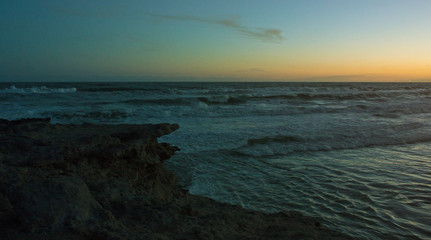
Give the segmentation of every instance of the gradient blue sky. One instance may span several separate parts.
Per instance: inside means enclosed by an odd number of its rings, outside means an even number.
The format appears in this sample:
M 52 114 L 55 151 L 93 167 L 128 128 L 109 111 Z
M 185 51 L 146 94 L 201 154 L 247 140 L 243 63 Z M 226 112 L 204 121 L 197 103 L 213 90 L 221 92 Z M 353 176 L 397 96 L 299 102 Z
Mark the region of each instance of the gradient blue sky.
M 161 0 L 157 1 L 81 0 L 68 1 L 40 0 L 0 0 L 0 81 L 59 79 L 116 79 L 173 80 L 177 79 L 204 80 L 263 80 L 384 81 L 425 81 L 431 78 L 431 0 L 406 0 L 343 0 L 253 1 L 249 0 L 225 1 L 175 1 Z

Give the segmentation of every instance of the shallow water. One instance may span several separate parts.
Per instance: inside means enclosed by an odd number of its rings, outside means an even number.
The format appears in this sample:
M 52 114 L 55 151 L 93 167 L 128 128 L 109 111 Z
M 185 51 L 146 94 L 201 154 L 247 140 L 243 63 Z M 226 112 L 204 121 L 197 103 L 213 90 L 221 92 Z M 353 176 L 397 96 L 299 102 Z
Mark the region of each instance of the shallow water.
M 180 124 L 180 130 L 160 139 L 182 148 L 167 164 L 179 177 L 179 182 L 193 193 L 263 211 L 298 210 L 305 214 L 321 218 L 325 225 L 363 239 L 431 239 L 431 104 L 431 84 L 409 83 L 188 83 L 26 83 L 18 84 L 2 83 L 0 87 L 0 118 L 15 119 L 25 117 L 52 117 L 54 122 L 69 123 L 95 122 L 110 123 L 154 123 L 167 122 Z

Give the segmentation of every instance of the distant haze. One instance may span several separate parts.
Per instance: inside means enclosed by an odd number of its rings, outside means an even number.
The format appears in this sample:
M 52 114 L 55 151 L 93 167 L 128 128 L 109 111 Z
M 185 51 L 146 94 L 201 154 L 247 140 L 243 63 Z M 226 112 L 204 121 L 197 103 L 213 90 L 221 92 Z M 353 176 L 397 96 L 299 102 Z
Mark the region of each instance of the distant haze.
M 431 18 L 429 14 L 431 1 L 423 0 L 361 0 L 299 0 L 295 1 L 273 0 L 204 1 L 192 0 L 185 1 L 95 0 L 91 1 L 81 0 L 69 1 L 47 0 L 2 0 L 0 4 L 0 81 L 6 82 L 23 81 L 431 81 Z

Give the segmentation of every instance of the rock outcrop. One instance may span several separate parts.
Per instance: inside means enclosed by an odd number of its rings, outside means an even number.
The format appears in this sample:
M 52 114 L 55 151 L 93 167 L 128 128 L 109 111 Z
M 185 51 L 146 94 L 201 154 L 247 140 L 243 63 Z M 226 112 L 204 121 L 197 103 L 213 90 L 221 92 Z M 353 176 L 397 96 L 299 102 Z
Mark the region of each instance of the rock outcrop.
M 204 197 L 194 196 L 174 184 L 177 177 L 163 166 L 163 162 L 173 155 L 177 148 L 164 143 L 158 143 L 157 138 L 175 131 L 179 126 L 175 124 L 118 125 L 68 124 L 50 124 L 50 119 L 23 119 L 14 121 L 0 120 L 0 239 L 352 239 L 344 234 L 325 229 L 315 219 L 303 216 L 296 212 L 285 212 L 270 214 L 246 210 L 240 207 L 218 202 Z

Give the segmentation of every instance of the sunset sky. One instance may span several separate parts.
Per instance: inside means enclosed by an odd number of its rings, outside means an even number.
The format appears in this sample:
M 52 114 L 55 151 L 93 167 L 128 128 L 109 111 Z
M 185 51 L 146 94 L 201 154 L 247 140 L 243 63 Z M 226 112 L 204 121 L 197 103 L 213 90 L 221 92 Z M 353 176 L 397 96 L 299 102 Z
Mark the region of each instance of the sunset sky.
M 431 0 L 305 0 L 291 1 L 223 0 L 213 1 L 193 0 L 173 1 L 163 0 L 153 1 L 131 0 L 73 0 L 68 1 L 50 0 L 0 0 L 0 81 L 43 79 L 104 79 L 185 80 L 320 81 L 431 81 Z

